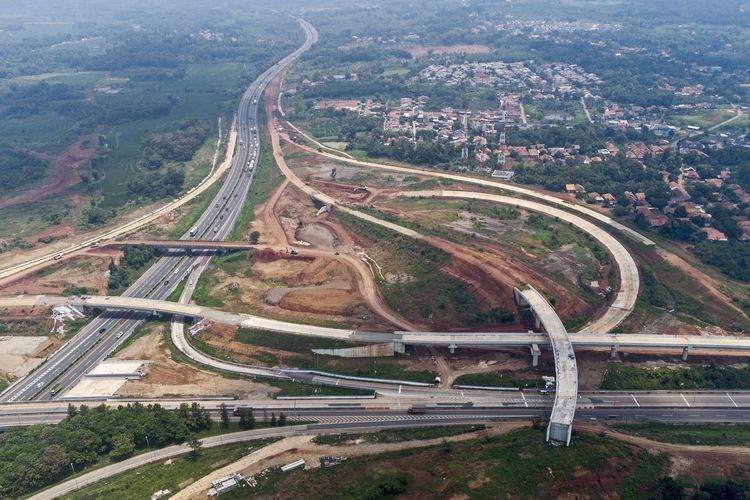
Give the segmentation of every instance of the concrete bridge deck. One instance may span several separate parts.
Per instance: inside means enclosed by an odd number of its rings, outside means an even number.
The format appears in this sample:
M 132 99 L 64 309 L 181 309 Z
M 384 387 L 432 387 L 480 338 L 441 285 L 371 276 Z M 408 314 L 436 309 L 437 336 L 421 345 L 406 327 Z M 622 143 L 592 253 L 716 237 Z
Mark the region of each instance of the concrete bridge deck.
M 129 310 L 180 315 L 195 318 L 205 318 L 214 322 L 300 335 L 336 339 L 354 342 L 394 342 L 406 345 L 430 345 L 446 347 L 530 347 L 534 345 L 542 347 L 550 346 L 550 338 L 546 333 L 524 332 L 511 333 L 499 332 L 415 332 L 373 333 L 347 329 L 321 327 L 262 318 L 257 316 L 227 312 L 203 306 L 142 298 L 91 296 L 87 298 L 46 295 L 25 295 L 21 296 L 0 297 L 0 309 L 14 308 L 51 307 L 61 305 L 118 310 Z M 567 333 L 571 345 L 575 348 L 612 348 L 626 350 L 630 348 L 696 350 L 727 350 L 750 355 L 750 337 L 702 335 L 617 334 L 598 333 Z
M 556 390 L 554 403 L 547 431 L 547 440 L 568 445 L 570 441 L 577 402 L 578 388 L 577 366 L 573 346 L 564 325 L 550 304 L 539 292 L 529 285 L 521 288 L 514 288 L 514 293 L 517 303 L 521 306 L 528 306 L 535 318 L 535 325 L 537 329 L 541 328 L 547 333 L 555 360 L 556 382 Z

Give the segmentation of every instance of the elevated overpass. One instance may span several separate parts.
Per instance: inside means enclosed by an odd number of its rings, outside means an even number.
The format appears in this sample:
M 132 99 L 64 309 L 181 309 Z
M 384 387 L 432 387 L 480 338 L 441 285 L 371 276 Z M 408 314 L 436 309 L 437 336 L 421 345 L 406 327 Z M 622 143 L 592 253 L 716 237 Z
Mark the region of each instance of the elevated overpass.
M 216 241 L 205 240 L 124 240 L 120 241 L 111 241 L 101 242 L 99 246 L 119 246 L 119 247 L 143 245 L 158 248 L 176 249 L 197 250 L 246 250 L 255 248 L 257 245 L 246 242 Z
M 554 403 L 547 431 L 547 441 L 569 445 L 572 431 L 572 425 L 576 409 L 578 388 L 577 367 L 574 350 L 566 329 L 559 317 L 546 299 L 535 289 L 530 285 L 514 289 L 514 295 L 517 303 L 522 307 L 528 307 L 534 317 L 536 330 L 543 329 L 549 337 L 549 341 L 555 360 L 556 382 L 556 391 Z
M 184 304 L 162 300 L 116 296 L 108 297 L 102 296 L 66 297 L 51 295 L 20 295 L 0 298 L 0 309 L 37 307 L 44 308 L 60 305 L 70 305 L 82 308 L 96 308 L 114 310 L 130 310 L 149 313 L 159 313 L 206 319 L 213 322 L 304 336 L 334 339 L 352 342 L 392 342 L 401 346 L 437 346 L 449 348 L 462 348 L 515 347 L 526 348 L 551 346 L 550 333 L 530 332 L 414 332 L 396 331 L 392 333 L 376 333 L 347 329 L 322 327 L 263 318 L 249 314 L 233 313 L 194 304 Z M 667 349 L 685 352 L 696 350 L 728 351 L 740 355 L 750 355 L 750 337 L 707 335 L 612 334 L 605 333 L 566 333 L 570 343 L 574 348 L 608 349 L 612 351 L 633 349 L 644 350 Z M 535 310 L 550 313 L 540 306 Z M 555 324 L 551 320 L 544 326 Z M 564 328 L 560 322 L 556 328 Z

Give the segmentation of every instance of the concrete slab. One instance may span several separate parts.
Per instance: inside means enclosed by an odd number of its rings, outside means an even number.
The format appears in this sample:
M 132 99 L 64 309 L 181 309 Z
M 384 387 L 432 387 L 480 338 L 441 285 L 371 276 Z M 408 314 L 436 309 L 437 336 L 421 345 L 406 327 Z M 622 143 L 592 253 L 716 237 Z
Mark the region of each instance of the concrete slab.
M 48 337 L 44 336 L 2 336 L 0 339 L 0 371 L 13 379 L 23 377 L 42 362 L 43 358 L 33 356 L 38 350 L 41 345 L 48 341 Z
M 102 362 L 89 372 L 86 376 L 119 376 L 138 372 L 140 367 L 149 361 L 139 360 L 107 360 Z
M 107 377 L 103 378 L 83 378 L 69 391 L 61 399 L 92 398 L 112 397 L 127 380 L 123 377 L 112 378 Z

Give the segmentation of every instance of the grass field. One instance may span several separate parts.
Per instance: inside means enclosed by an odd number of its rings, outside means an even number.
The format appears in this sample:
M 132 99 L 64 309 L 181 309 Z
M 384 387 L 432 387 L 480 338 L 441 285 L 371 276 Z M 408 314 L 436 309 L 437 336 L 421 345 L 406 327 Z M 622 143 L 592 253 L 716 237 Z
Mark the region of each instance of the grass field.
M 505 435 L 371 456 L 352 458 L 337 467 L 298 471 L 285 475 L 272 471 L 260 480 L 252 495 L 279 498 L 341 499 L 350 498 L 499 498 L 613 497 L 631 499 L 646 498 L 656 491 L 659 481 L 665 474 L 668 461 L 665 455 L 646 451 L 608 438 L 586 433 L 575 433 L 575 445 L 568 448 L 551 447 L 544 442 L 544 430 L 525 428 Z M 239 492 L 227 498 L 243 498 Z M 248 492 L 241 492 L 247 498 Z
M 601 384 L 602 389 L 615 390 L 703 389 L 750 389 L 750 368 L 740 368 L 694 365 L 689 367 L 648 369 L 633 366 L 610 363 Z
M 689 126 L 697 126 L 703 129 L 709 128 L 730 118 L 736 114 L 729 109 L 723 108 L 710 110 L 696 110 L 682 113 L 680 112 L 673 112 L 667 118 L 667 122 L 671 124 L 684 127 Z
M 417 440 L 425 440 L 441 438 L 479 431 L 486 427 L 483 425 L 459 425 L 457 426 L 433 427 L 410 429 L 387 430 L 371 433 L 336 434 L 332 435 L 319 435 L 314 438 L 315 443 L 324 445 L 345 446 L 349 446 L 352 441 L 361 441 L 369 443 L 393 443 Z
M 631 434 L 662 442 L 691 445 L 730 446 L 750 446 L 750 425 L 725 425 L 719 424 L 691 425 L 668 424 L 662 423 L 650 422 L 639 424 L 625 424 L 613 426 L 617 430 L 624 433 Z
M 522 378 L 505 375 L 501 373 L 476 373 L 478 374 L 461 375 L 454 380 L 454 385 L 468 385 L 494 387 L 514 387 L 525 388 L 530 387 L 543 388 L 545 384 L 543 380 L 539 377 Z

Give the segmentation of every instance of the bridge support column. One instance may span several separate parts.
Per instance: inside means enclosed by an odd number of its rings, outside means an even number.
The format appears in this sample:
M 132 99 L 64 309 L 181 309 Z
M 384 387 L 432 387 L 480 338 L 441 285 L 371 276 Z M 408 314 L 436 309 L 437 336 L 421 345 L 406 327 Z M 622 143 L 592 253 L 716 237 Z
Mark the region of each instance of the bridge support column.
M 403 342 L 394 342 L 394 352 L 402 354 L 405 353 L 405 346 Z
M 617 357 L 618 350 L 619 348 L 619 344 L 615 344 L 611 346 L 610 355 L 611 358 L 613 358 Z
M 541 318 L 535 313 L 534 312 L 535 324 L 535 329 L 538 331 L 540 329 L 541 323 Z M 532 311 L 533 313 L 533 310 Z
M 448 349 L 449 347 L 449 352 L 452 354 L 454 354 L 457 348 L 457 345 L 455 344 L 449 344 Z
M 533 367 L 537 367 L 540 354 L 540 350 L 537 344 L 533 343 L 535 344 L 531 344 L 530 350 L 532 357 L 532 365 Z
M 683 361 L 687 361 L 688 357 L 689 349 L 690 351 L 690 346 L 687 346 L 683 348 L 682 355 L 682 359 Z

